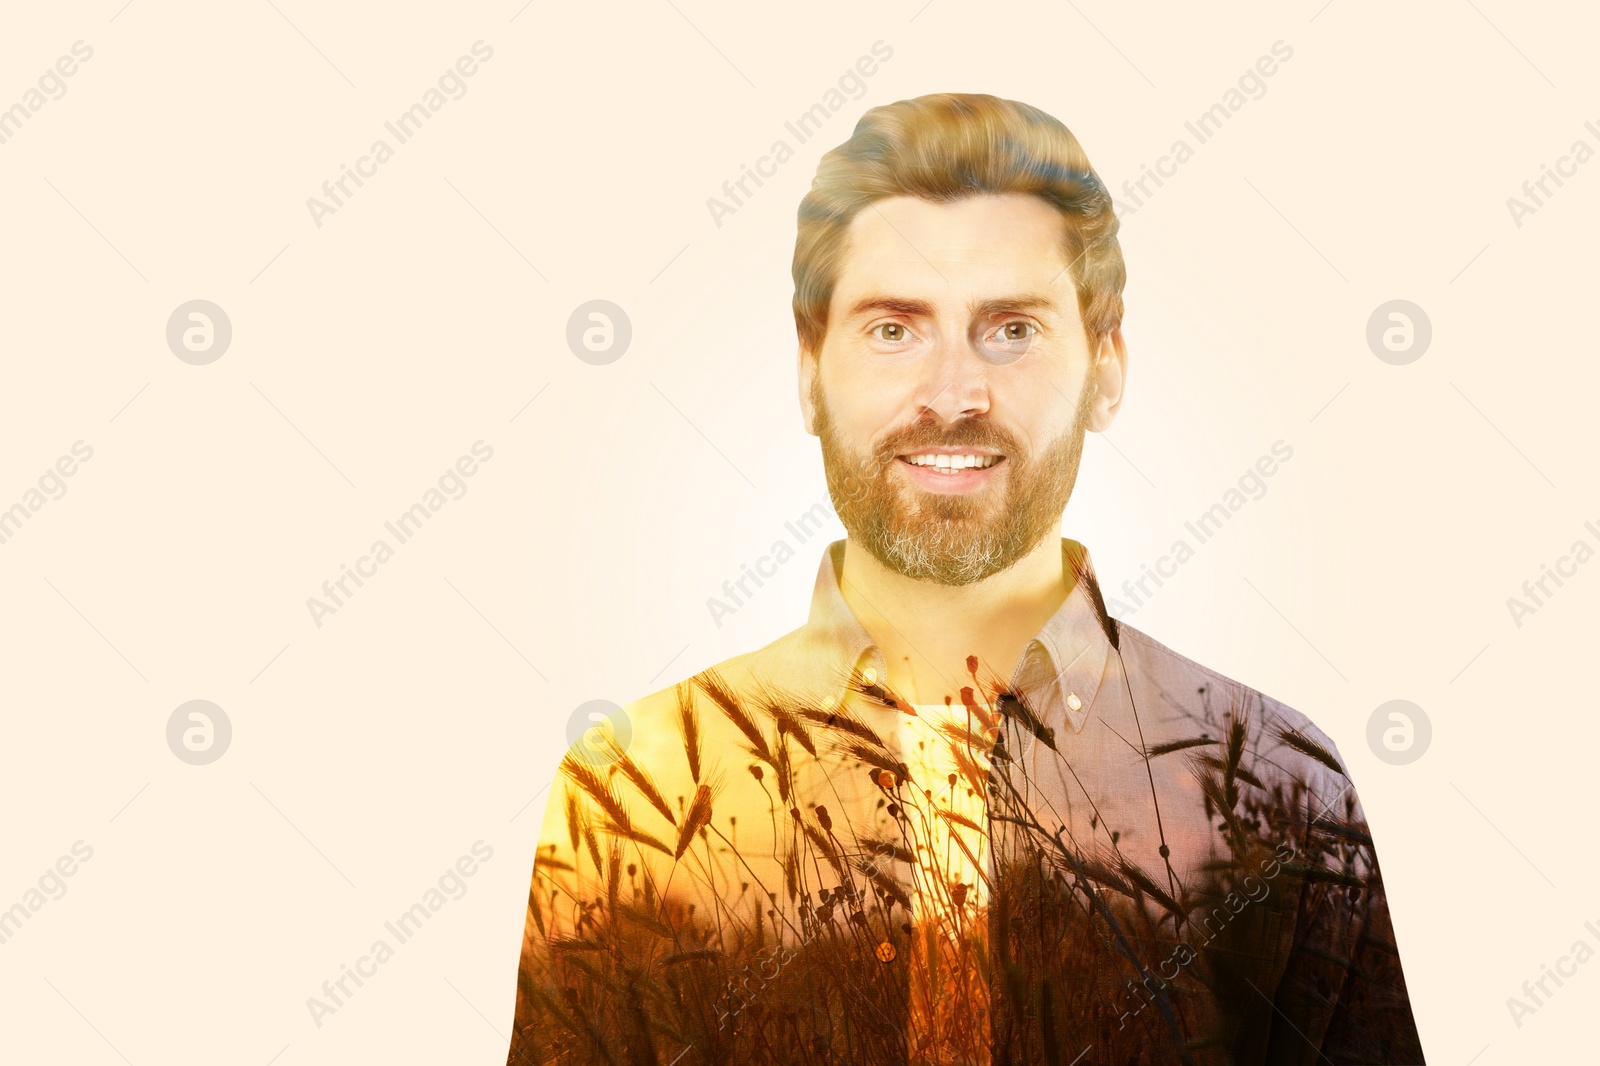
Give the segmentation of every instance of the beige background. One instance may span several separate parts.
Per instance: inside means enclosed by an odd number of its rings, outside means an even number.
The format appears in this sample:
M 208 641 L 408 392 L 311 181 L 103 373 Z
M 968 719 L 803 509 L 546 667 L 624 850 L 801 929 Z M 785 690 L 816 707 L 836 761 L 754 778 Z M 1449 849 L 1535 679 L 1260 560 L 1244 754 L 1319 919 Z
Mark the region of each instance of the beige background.
M 1374 824 L 1419 1023 L 1431 1063 L 1570 1061 L 1590 1056 L 1600 963 L 1587 964 L 1518 1028 L 1505 1002 L 1600 922 L 1590 811 L 1597 736 L 1592 669 L 1600 564 L 1587 565 L 1518 628 L 1505 602 L 1600 519 L 1593 463 L 1595 247 L 1600 161 L 1587 164 L 1518 228 L 1505 202 L 1600 121 L 1592 12 L 1489 0 L 1212 5 L 817 3 L 785 9 L 698 0 L 613 5 L 212 3 L 109 0 L 7 9 L 0 39 L 0 108 L 16 103 L 80 39 L 94 54 L 0 149 L 4 201 L 0 507 L 13 505 L 80 439 L 94 454 L 0 549 L 5 669 L 0 909 L 19 901 L 79 839 L 94 853 L 0 950 L 0 1058 L 84 1063 L 502 1062 L 537 818 L 574 709 L 589 699 L 630 700 L 800 623 L 823 540 L 813 539 L 736 614 L 715 625 L 705 603 L 826 493 L 814 441 L 799 428 L 789 274 L 796 206 L 817 161 L 869 106 L 932 91 L 982 91 L 1035 103 L 1069 124 L 1113 189 L 1152 163 L 1278 39 L 1294 54 L 1145 206 L 1124 214 L 1130 395 L 1113 431 L 1090 441 L 1065 531 L 1087 543 L 1112 590 L 1158 556 L 1277 439 L 1295 453 L 1249 504 L 1128 622 L 1311 715 L 1340 745 Z M 338 211 L 315 225 L 305 204 L 480 39 L 494 57 Z M 480 439 L 494 457 L 343 606 L 316 626 L 305 604 Z M 705 205 L 881 39 L 894 53 L 817 136 L 718 228 Z M 306 1005 L 480 839 L 494 857 L 336 1013 L 315 1024 Z M 1432 347 L 1410 366 L 1381 363 L 1364 340 L 1373 308 L 1396 297 L 1417 302 L 1433 321 Z M 1365 742 L 1372 709 L 1394 697 L 1416 701 L 1433 722 L 1432 749 L 1410 766 L 1382 762 Z M 167 718 L 189 699 L 215 700 L 232 720 L 232 746 L 212 765 L 186 765 L 166 745 Z M 218 303 L 234 327 L 230 349 L 206 367 L 177 360 L 163 334 L 174 308 L 197 297 Z M 610 366 L 581 363 L 563 339 L 574 307 L 600 297 L 626 309 L 634 340 Z

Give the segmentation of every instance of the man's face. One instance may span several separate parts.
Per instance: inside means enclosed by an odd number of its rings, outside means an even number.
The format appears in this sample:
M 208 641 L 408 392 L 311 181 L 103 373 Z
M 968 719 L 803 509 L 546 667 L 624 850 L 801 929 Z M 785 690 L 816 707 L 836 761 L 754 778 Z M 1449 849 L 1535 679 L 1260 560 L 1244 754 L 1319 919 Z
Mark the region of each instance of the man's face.
M 1105 429 L 1120 403 L 1125 358 L 1119 333 L 1090 349 L 1061 240 L 1065 221 L 1054 208 L 1033 195 L 982 195 L 945 205 L 902 196 L 872 203 L 852 220 L 821 351 L 800 353 L 801 400 L 808 428 L 820 437 L 830 493 L 847 532 L 889 568 L 915 579 L 963 586 L 1007 569 L 1058 527 L 1075 480 L 1085 429 Z

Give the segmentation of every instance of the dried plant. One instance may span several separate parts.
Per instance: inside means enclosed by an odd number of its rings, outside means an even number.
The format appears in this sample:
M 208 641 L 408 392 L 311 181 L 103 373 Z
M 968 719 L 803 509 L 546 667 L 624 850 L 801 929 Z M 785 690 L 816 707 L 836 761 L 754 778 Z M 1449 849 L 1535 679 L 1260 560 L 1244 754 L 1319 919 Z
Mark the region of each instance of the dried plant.
M 711 671 L 676 689 L 676 711 L 693 797 L 675 813 L 648 771 L 619 751 L 606 771 L 570 756 L 563 763 L 566 826 L 574 863 L 542 854 L 535 868 L 510 1063 L 717 1064 L 1064 1063 L 1421 1062 L 1372 842 L 1346 784 L 1337 810 L 1324 810 L 1306 767 L 1345 781 L 1338 759 L 1315 739 L 1280 725 L 1263 707 L 1215 706 L 1208 690 L 1185 713 L 1196 734 L 1146 746 L 1135 708 L 1136 735 L 1124 738 L 1148 777 L 1163 866 L 1150 870 L 1122 853 L 1125 830 L 1092 811 L 1089 837 L 1076 836 L 1039 798 L 1038 765 L 1076 781 L 1078 773 L 1027 695 L 979 674 L 969 661 L 974 684 L 959 695 L 968 724 L 947 721 L 927 734 L 948 747 L 949 776 L 926 781 L 864 716 L 842 705 L 826 709 L 767 684 L 737 688 Z M 1215 836 L 1214 858 L 1181 878 L 1171 859 L 1155 781 L 1168 760 L 1184 760 Z M 722 785 L 705 780 L 702 700 L 734 726 L 767 809 L 721 811 Z M 917 711 L 893 692 L 854 680 L 850 690 L 879 713 Z M 771 848 L 738 847 L 739 817 L 766 816 Z M 819 795 L 856 775 L 870 804 Z M 1263 967 L 1276 953 L 1281 972 L 1270 989 L 1261 988 Z M 981 799 L 983 818 L 959 810 L 961 796 Z

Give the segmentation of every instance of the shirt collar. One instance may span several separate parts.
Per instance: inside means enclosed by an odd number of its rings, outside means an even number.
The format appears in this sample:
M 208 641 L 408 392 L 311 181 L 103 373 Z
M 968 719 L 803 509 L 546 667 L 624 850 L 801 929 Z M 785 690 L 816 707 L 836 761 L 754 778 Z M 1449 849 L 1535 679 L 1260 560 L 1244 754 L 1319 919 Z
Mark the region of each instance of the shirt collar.
M 1088 551 L 1081 543 L 1062 537 L 1063 574 L 1074 576 L 1071 590 L 1059 608 L 1029 642 L 1010 683 L 1027 694 L 1037 715 L 1047 724 L 1065 722 L 1075 734 L 1083 729 L 1101 685 L 1111 647 L 1108 631 L 1111 623 L 1101 603 Z M 870 684 L 886 676 L 886 660 L 844 599 L 840 585 L 846 540 L 829 543 L 820 560 L 807 626 L 815 638 L 834 652 L 837 660 L 850 663 Z M 847 682 L 833 695 L 836 700 L 843 695 Z

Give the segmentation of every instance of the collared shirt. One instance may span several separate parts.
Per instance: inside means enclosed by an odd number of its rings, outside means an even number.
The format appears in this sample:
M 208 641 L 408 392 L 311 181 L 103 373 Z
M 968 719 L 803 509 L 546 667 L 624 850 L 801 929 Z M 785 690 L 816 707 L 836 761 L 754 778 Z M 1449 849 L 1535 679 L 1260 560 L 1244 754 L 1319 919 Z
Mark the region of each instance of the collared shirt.
M 1394 1063 L 1423 1061 L 1371 836 L 1335 745 L 1302 714 L 1186 659 L 1106 614 L 1086 549 L 1062 540 L 1065 598 L 1004 681 L 974 674 L 941 706 L 912 706 L 884 688 L 887 662 L 841 595 L 842 540 L 823 553 L 807 623 L 771 644 L 627 706 L 606 743 L 587 738 L 569 751 L 542 824 L 519 971 L 515 1028 L 508 1062 L 723 1062 L 998 1063 L 1003 1062 Z

